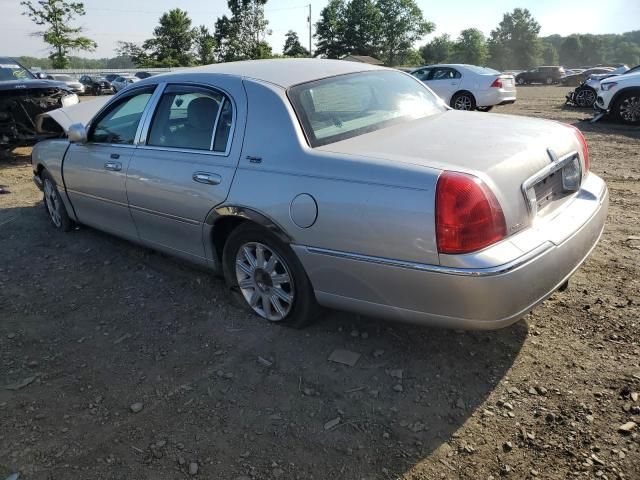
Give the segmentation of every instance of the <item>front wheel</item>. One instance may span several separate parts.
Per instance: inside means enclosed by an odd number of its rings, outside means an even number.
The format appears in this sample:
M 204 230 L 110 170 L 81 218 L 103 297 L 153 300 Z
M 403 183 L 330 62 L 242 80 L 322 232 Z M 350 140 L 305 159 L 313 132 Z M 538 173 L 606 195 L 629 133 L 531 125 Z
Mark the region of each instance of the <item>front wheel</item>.
M 475 99 L 471 93 L 465 92 L 459 92 L 454 95 L 451 100 L 450 106 L 457 110 L 465 110 L 467 111 L 476 109 L 476 104 Z
M 586 108 L 591 108 L 595 103 L 597 95 L 594 89 L 590 87 L 580 87 L 576 90 L 575 97 L 575 102 L 579 107 Z
M 305 326 L 314 319 L 318 310 L 311 284 L 300 262 L 291 249 L 271 233 L 255 225 L 247 224 L 240 226 L 233 231 L 226 242 L 223 251 L 223 267 L 225 279 L 228 286 L 242 305 L 265 320 L 298 328 Z
M 43 182 L 44 200 L 44 205 L 49 217 L 55 228 L 66 232 L 71 230 L 73 223 L 68 214 L 56 185 L 52 177 L 47 171 L 42 171 L 41 176 Z
M 526 83 L 524 78 L 521 77 L 516 80 L 516 81 L 518 85 L 524 85 Z
M 553 78 L 551 77 L 547 77 L 545 80 L 546 85 L 552 85 L 553 83 Z
M 640 125 L 640 92 L 631 92 L 622 95 L 617 101 L 613 109 L 615 116 L 621 121 L 626 124 L 636 125 Z

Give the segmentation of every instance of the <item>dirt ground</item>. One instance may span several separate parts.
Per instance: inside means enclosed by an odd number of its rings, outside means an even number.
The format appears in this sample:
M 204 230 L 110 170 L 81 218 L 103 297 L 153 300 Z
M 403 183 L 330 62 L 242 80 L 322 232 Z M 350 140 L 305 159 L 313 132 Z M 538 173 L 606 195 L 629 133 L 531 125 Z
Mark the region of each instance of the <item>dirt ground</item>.
M 553 119 L 581 126 L 590 145 L 592 170 L 605 178 L 612 193 L 608 224 L 599 245 L 564 293 L 558 293 L 514 326 L 494 332 L 463 332 L 423 328 L 330 311 L 310 328 L 300 331 L 269 325 L 234 305 L 218 278 L 172 259 L 83 226 L 68 234 L 55 232 L 47 220 L 40 194 L 32 183 L 28 149 L 21 149 L 0 164 L 0 183 L 12 192 L 0 197 L 0 480 L 15 471 L 25 479 L 359 479 L 640 479 L 640 427 L 624 435 L 618 427 L 640 418 L 640 130 L 608 122 L 583 123 L 592 113 L 562 106 L 566 87 L 525 87 L 518 90 L 518 103 L 495 111 Z M 327 361 L 333 349 L 345 349 L 362 354 L 354 368 Z

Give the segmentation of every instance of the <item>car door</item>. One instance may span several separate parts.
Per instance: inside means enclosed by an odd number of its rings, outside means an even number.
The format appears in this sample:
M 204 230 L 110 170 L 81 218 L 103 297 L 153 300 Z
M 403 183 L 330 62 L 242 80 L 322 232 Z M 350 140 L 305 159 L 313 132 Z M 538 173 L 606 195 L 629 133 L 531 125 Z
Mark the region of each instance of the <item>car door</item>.
M 168 84 L 157 103 L 153 114 L 146 120 L 141 143 L 135 153 L 128 171 L 127 188 L 130 209 L 141 239 L 150 246 L 199 261 L 206 258 L 203 231 L 204 221 L 211 209 L 226 200 L 239 158 L 242 139 L 233 139 L 235 131 L 241 138 L 245 114 L 238 107 L 245 108 L 244 91 L 238 79 L 219 80 L 220 88 L 189 84 Z
M 448 104 L 449 104 L 453 94 L 459 90 L 461 79 L 461 75 L 459 71 L 450 67 L 433 67 L 431 75 L 425 83 L 439 96 Z
M 129 212 L 126 190 L 126 173 L 135 148 L 135 140 L 143 113 L 155 90 L 156 86 L 148 86 L 133 91 L 106 106 L 89 125 L 86 143 L 72 143 L 69 148 L 65 157 L 63 175 L 66 188 L 75 212 L 80 222 L 130 239 L 137 239 L 136 227 Z

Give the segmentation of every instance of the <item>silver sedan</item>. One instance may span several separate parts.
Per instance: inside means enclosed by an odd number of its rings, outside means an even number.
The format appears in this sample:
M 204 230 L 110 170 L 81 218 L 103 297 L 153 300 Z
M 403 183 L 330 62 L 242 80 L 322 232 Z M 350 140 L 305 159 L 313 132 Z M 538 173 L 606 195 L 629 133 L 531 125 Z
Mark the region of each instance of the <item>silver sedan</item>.
M 74 223 L 85 224 L 223 273 L 228 287 L 248 309 L 269 321 L 301 327 L 314 317 L 319 305 L 380 317 L 445 327 L 479 329 L 499 328 L 515 322 L 565 283 L 595 247 L 604 227 L 609 195 L 604 182 L 589 170 L 588 147 L 580 131 L 570 126 L 545 120 L 452 110 L 418 79 L 400 71 L 344 61 L 295 59 L 219 64 L 151 77 L 128 87 L 105 103 L 90 120 L 71 125 L 61 123 L 69 137 L 39 143 L 33 150 L 34 181 L 43 189 L 46 208 L 55 227 L 69 231 Z M 74 110 L 87 116 L 87 104 L 73 107 L 55 118 L 74 118 Z

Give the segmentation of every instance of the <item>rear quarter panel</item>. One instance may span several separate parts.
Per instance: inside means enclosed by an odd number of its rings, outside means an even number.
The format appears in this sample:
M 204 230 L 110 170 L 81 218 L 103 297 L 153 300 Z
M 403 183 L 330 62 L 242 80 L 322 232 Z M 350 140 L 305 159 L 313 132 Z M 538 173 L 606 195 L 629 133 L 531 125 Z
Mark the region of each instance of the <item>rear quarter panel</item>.
M 438 263 L 433 217 L 434 209 L 434 194 L 439 170 L 415 165 L 401 165 L 389 161 L 317 151 L 309 147 L 285 92 L 278 87 L 251 81 L 244 81 L 249 104 L 244 146 L 238 169 L 227 201 L 229 205 L 250 207 L 264 214 L 286 231 L 296 244 L 381 257 L 428 263 Z M 302 228 L 293 221 L 290 211 L 291 202 L 302 192 L 314 197 L 317 207 L 317 219 L 311 227 Z M 252 162 L 246 157 L 261 157 L 261 163 Z

